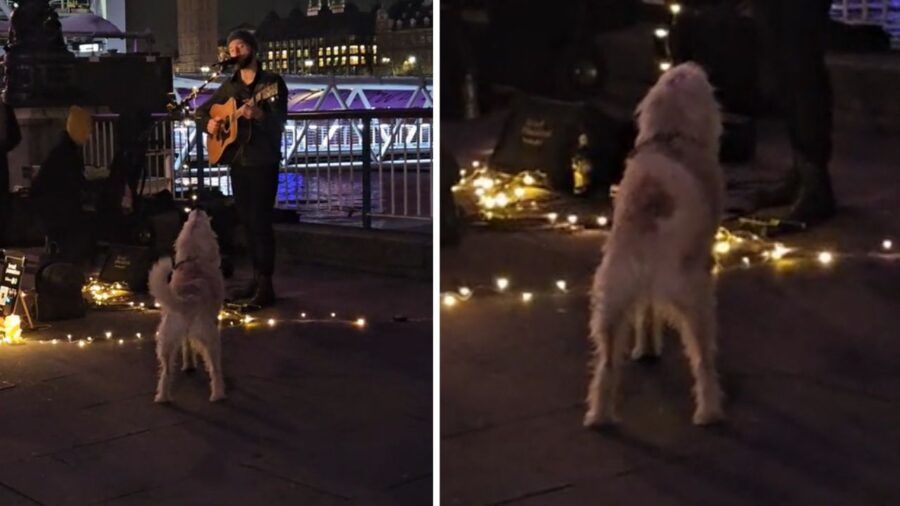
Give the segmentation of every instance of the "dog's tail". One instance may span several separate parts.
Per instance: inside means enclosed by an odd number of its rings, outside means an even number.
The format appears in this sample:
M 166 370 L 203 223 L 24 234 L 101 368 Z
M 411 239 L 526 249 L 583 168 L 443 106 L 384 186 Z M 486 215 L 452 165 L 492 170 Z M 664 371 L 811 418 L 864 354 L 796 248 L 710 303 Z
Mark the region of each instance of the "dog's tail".
M 159 304 L 177 312 L 181 312 L 190 305 L 192 301 L 186 298 L 180 297 L 172 290 L 169 284 L 169 278 L 173 271 L 172 263 L 170 258 L 164 258 L 155 263 L 149 272 L 148 285 L 150 293 Z

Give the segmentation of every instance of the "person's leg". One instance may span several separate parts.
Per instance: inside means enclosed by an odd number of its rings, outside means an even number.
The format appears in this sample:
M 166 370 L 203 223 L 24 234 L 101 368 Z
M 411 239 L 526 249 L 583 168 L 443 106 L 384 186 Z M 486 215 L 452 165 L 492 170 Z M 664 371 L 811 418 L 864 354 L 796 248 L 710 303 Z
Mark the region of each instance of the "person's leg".
M 231 181 L 238 221 L 242 226 L 247 254 L 250 260 L 252 269 L 251 281 L 246 285 L 234 290 L 229 296 L 234 299 L 246 299 L 252 297 L 257 290 L 258 262 L 256 256 L 255 240 L 252 228 L 252 172 L 253 168 L 234 165 L 231 168 Z
M 834 202 L 828 169 L 831 153 L 832 110 L 830 81 L 825 64 L 825 37 L 829 18 L 828 11 L 830 4 L 827 0 L 799 0 L 788 2 L 777 0 L 756 0 L 755 5 L 760 33 L 764 42 L 763 48 L 773 65 L 776 75 L 778 99 L 787 127 L 793 151 L 792 165 L 784 184 L 763 195 L 759 201 L 762 206 L 793 204 L 785 219 L 809 224 L 825 220 L 834 213 Z
M 252 184 L 252 199 L 250 204 L 253 238 L 258 270 L 257 289 L 251 301 L 252 304 L 263 307 L 271 305 L 275 298 L 272 282 L 272 276 L 274 272 L 275 252 L 275 245 L 273 224 L 274 218 L 274 207 L 278 181 L 278 165 L 269 165 L 255 168 Z

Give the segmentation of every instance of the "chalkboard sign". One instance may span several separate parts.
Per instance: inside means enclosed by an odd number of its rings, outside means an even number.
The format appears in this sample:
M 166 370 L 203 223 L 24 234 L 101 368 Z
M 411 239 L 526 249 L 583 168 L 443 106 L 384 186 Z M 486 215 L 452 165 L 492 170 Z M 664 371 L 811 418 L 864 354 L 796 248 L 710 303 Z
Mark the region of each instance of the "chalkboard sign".
M 19 296 L 22 277 L 25 270 L 25 257 L 6 256 L 3 263 L 3 274 L 0 280 L 0 303 L 2 306 L 4 316 L 11 314 L 14 310 Z

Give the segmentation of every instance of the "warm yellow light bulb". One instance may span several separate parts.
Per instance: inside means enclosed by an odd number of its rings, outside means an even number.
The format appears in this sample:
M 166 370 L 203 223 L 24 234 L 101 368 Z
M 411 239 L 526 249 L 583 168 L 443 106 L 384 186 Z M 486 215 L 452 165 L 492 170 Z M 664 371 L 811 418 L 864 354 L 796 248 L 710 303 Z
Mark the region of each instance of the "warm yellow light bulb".
M 518 187 L 514 189 L 514 194 L 517 198 L 521 199 L 525 194 L 525 189 L 520 187 Z
M 720 241 L 715 244 L 714 250 L 718 254 L 726 254 L 731 251 L 731 247 L 729 242 L 725 241 Z
M 111 339 L 112 335 L 112 332 L 110 331 L 106 331 L 105 334 L 106 339 Z
M 271 319 L 268 319 L 267 324 L 271 327 L 275 326 L 276 325 L 276 321 L 277 320 L 269 318 Z
M 667 29 L 663 28 L 657 28 L 654 33 L 657 38 L 664 38 L 668 36 L 669 32 Z
M 304 320 L 307 316 L 308 315 L 304 312 L 301 313 L 301 318 L 304 318 Z
M 823 265 L 828 265 L 832 263 L 834 259 L 833 253 L 827 251 L 823 251 L 818 254 L 817 258 L 819 262 Z
M 463 286 L 458 289 L 458 291 L 460 295 L 463 299 L 467 299 L 471 297 L 473 293 L 471 289 L 469 287 Z
M 567 284 L 565 280 L 557 280 L 555 284 L 557 288 L 561 291 L 566 291 L 567 289 Z
M 568 223 L 571 225 L 575 225 L 578 221 L 578 217 L 575 215 L 568 215 L 567 218 Z
M 661 62 L 659 65 L 660 70 L 664 72 L 670 70 L 672 66 L 671 62 Z
M 673 15 L 677 15 L 682 11 L 682 7 L 679 3 L 674 3 L 669 6 L 670 10 Z
M 609 222 L 608 218 L 605 216 L 599 216 L 597 219 L 598 226 L 603 227 L 607 226 Z
M 546 215 L 548 220 L 552 223 L 555 223 L 558 217 L 558 214 L 554 212 L 551 212 Z
M 358 318 L 354 323 L 356 324 L 355 325 L 361 328 L 365 327 L 366 323 L 366 320 L 363 318 Z
M 119 339 L 118 342 L 119 345 L 123 345 L 124 343 L 124 339 Z
M 504 277 L 501 277 L 496 279 L 496 284 L 497 288 L 501 291 L 504 291 L 509 285 L 509 279 Z
M 457 302 L 457 298 L 454 296 L 450 294 L 446 294 L 443 298 L 443 304 L 447 307 L 453 307 L 455 306 Z
M 508 196 L 504 193 L 500 193 L 496 196 L 495 201 L 496 205 L 501 208 L 506 207 L 509 203 L 510 201 Z
M 480 162 L 477 160 L 473 160 L 471 163 L 472 168 L 474 168 L 476 169 L 480 167 Z
M 331 318 L 335 318 L 336 317 L 336 313 L 332 312 L 333 313 L 330 313 Z
M 80 348 L 84 348 L 86 345 L 84 341 L 80 341 L 79 340 L 78 345 Z
M 885 239 L 882 243 L 882 248 L 887 251 L 887 250 L 891 250 L 893 245 L 891 240 L 889 239 Z
M 530 292 L 523 292 L 521 296 L 522 296 L 522 301 L 528 303 L 526 302 L 531 302 L 533 298 L 533 294 Z
M 526 174 L 523 178 L 523 183 L 526 185 L 530 186 L 535 184 L 536 182 L 535 178 L 529 174 Z
M 785 247 L 782 243 L 776 243 L 773 249 L 770 254 L 772 259 L 778 260 L 782 258 L 791 251 L 790 249 Z

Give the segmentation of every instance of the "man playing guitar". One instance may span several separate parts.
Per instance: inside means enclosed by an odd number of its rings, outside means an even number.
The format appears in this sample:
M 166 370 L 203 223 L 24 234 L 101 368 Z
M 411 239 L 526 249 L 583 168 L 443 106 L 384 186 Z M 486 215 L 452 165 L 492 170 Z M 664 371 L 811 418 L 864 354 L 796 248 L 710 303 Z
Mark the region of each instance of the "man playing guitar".
M 242 106 L 236 111 L 237 123 L 228 126 L 238 129 L 238 139 L 223 152 L 222 161 L 230 164 L 233 191 L 239 219 L 243 225 L 246 242 L 255 275 L 249 285 L 231 294 L 234 299 L 249 299 L 250 306 L 269 307 L 275 300 L 272 278 L 274 270 L 274 254 L 273 207 L 277 189 L 279 168 L 281 159 L 281 140 L 287 116 L 287 88 L 283 79 L 278 75 L 261 69 L 257 58 L 258 44 L 254 36 L 245 30 L 237 30 L 229 35 L 227 42 L 229 56 L 236 61 L 238 69 L 231 78 L 222 83 L 213 96 L 196 111 L 197 124 L 205 126 L 207 133 L 215 137 L 226 125 L 224 119 L 211 114 L 211 106 L 222 104 L 233 98 Z M 277 87 L 278 94 L 259 102 L 252 100 L 260 91 L 273 85 Z M 249 101 L 255 104 L 244 104 Z

